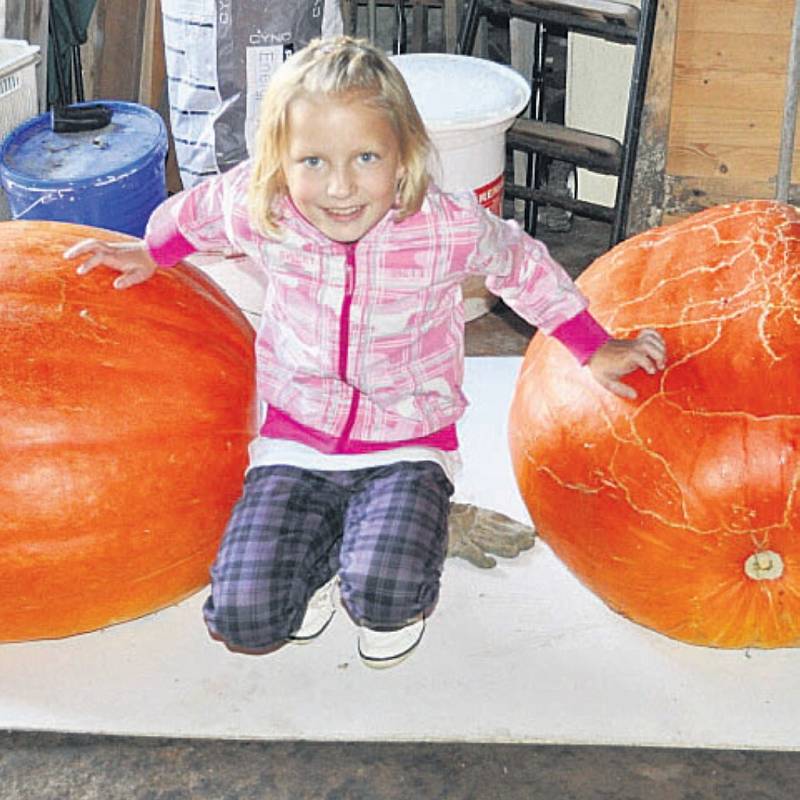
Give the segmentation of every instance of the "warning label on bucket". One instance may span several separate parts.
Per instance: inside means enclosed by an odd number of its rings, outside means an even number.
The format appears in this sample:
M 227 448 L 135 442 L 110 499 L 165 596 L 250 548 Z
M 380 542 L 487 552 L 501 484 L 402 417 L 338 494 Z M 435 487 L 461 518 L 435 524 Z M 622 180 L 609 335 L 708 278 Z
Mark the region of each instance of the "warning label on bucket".
M 481 187 L 473 189 L 481 205 L 499 216 L 502 216 L 502 207 L 504 184 L 504 178 L 501 173 L 497 178 Z

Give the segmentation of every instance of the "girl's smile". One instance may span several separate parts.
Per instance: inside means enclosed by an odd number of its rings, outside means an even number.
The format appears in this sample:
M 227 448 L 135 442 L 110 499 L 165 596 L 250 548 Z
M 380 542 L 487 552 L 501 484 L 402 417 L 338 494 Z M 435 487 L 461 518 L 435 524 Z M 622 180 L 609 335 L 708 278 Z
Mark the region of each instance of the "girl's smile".
M 398 182 L 404 174 L 398 138 L 385 112 L 369 104 L 363 95 L 354 93 L 342 96 L 304 96 L 293 101 L 289 107 L 287 144 L 282 165 L 289 195 L 301 213 L 324 234 L 335 241 L 350 242 L 360 239 L 395 205 Z
M 338 221 L 349 221 L 359 215 L 364 207 L 362 206 L 357 206 L 357 207 L 346 209 L 336 209 L 332 208 L 327 210 L 328 214 Z

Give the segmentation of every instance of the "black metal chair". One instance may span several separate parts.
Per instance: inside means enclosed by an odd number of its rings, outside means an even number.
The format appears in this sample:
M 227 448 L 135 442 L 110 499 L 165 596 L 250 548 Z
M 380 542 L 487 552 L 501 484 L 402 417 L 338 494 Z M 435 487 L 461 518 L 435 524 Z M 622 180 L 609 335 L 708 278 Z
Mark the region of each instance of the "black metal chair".
M 468 0 L 462 17 L 457 46 L 457 53 L 472 54 L 481 18 L 486 18 L 489 24 L 506 23 L 515 18 L 535 23 L 538 37 L 543 29 L 544 38 L 531 43 L 532 47 L 541 48 L 549 25 L 635 47 L 635 53 L 623 137 L 621 141 L 611 137 L 571 128 L 542 119 L 535 109 L 541 106 L 534 93 L 531 105 L 533 117 L 517 119 L 507 134 L 507 144 L 510 149 L 552 159 L 558 159 L 595 172 L 618 176 L 614 206 L 579 200 L 562 192 L 556 192 L 543 185 L 537 167 L 524 185 L 512 181 L 506 183 L 506 195 L 533 205 L 533 213 L 527 215 L 526 227 L 535 234 L 537 205 L 552 205 L 582 216 L 611 223 L 611 245 L 625 238 L 629 204 L 656 18 L 657 0 L 642 0 L 640 9 L 628 3 L 614 0 Z M 540 52 L 533 64 L 543 61 Z
M 423 52 L 432 49 L 428 28 L 428 13 L 430 8 L 435 8 L 441 13 L 442 47 L 447 52 L 453 52 L 457 41 L 459 0 L 341 0 L 341 4 L 346 32 L 355 35 L 359 32 L 357 21 L 359 5 L 367 7 L 365 35 L 372 41 L 376 40 L 378 32 L 378 7 L 393 6 L 393 40 L 392 49 L 394 53 Z M 407 9 L 410 5 L 412 13 L 410 32 L 407 20 Z

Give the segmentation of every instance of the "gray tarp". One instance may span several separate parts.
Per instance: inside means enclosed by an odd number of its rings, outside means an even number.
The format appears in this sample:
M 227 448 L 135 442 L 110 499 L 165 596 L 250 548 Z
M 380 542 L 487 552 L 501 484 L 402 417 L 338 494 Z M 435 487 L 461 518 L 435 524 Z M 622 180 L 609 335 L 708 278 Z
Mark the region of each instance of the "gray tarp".
M 258 104 L 263 89 L 277 65 L 315 36 L 341 33 L 342 23 L 338 0 L 162 0 L 171 123 L 179 169 L 184 187 L 192 186 L 205 176 L 225 171 L 246 158 L 254 130 Z

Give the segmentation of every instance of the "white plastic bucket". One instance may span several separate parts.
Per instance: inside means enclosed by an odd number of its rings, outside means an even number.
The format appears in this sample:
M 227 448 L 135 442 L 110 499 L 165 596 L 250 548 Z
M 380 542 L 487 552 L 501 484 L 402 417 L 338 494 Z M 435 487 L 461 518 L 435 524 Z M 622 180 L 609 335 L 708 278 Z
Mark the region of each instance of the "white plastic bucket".
M 505 133 L 530 100 L 530 89 L 525 80 L 511 68 L 483 59 L 459 55 L 432 53 L 399 55 L 391 57 L 405 79 L 437 152 L 428 166 L 438 185 L 448 192 L 474 191 L 483 205 L 500 216 L 502 210 L 505 160 Z M 471 320 L 489 311 L 496 299 L 485 289 L 483 277 L 467 280 L 463 288 L 466 320 Z

